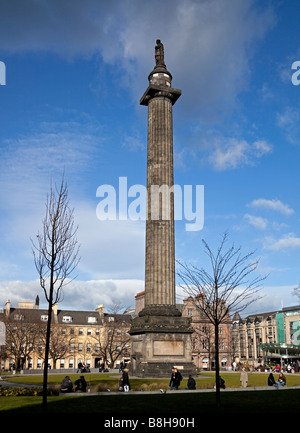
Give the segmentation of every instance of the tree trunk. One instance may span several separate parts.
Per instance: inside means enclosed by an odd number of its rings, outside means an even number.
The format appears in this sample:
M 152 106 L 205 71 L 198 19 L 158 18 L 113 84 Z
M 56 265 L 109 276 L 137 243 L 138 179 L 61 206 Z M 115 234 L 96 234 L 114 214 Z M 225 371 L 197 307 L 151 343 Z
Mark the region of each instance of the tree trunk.
M 48 313 L 47 330 L 46 334 L 45 357 L 44 363 L 43 384 L 43 398 L 42 407 L 43 413 L 47 413 L 47 393 L 48 371 L 48 365 L 49 353 L 50 343 L 51 325 L 52 313 L 53 291 L 53 268 L 52 266 L 50 281 L 49 299 L 48 308 Z
M 219 358 L 219 326 L 217 322 L 215 325 L 215 367 L 216 391 L 216 403 L 217 407 L 220 407 L 221 403 L 220 394 L 220 377 Z

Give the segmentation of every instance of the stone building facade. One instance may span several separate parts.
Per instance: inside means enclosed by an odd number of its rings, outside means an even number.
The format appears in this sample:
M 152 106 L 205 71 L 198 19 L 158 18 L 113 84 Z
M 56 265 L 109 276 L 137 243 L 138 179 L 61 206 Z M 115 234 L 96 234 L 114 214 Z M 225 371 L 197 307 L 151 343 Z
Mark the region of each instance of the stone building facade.
M 205 315 L 197 308 L 195 303 L 191 297 L 189 297 L 183 300 L 182 308 L 182 316 L 190 318 L 194 332 L 192 335 L 192 351 L 193 361 L 198 370 L 210 370 L 215 368 L 215 351 L 214 347 L 215 335 L 215 328 Z M 220 326 L 219 324 L 219 364 L 221 369 L 228 368 L 232 362 L 231 329 L 231 322 L 229 314 Z
M 300 306 L 294 306 L 275 311 L 250 315 L 243 319 L 237 314 L 233 317 L 232 324 L 232 343 L 233 359 L 237 362 L 246 363 L 255 367 L 270 362 L 285 364 L 294 360 L 300 360 Z
M 52 321 L 49 369 L 77 369 L 79 363 L 85 364 L 90 368 L 95 368 L 104 363 L 106 367 L 116 366 L 122 361 L 128 361 L 130 357 L 130 337 L 127 332 L 130 328 L 131 318 L 130 314 L 108 314 L 104 312 L 104 308 L 101 304 L 93 311 L 60 310 L 54 304 Z M 0 322 L 5 323 L 6 333 L 6 345 L 1 347 L 1 367 L 5 369 L 43 369 L 43 361 L 45 341 L 46 325 L 48 318 L 48 310 L 39 308 L 38 303 L 30 302 L 20 302 L 16 308 L 12 307 L 8 301 L 0 313 Z
M 106 367 L 112 367 L 111 358 L 116 368 L 121 361 L 129 362 L 131 351 L 131 341 L 129 333 L 133 314 L 109 314 L 104 312 L 104 308 L 101 304 L 93 311 L 79 311 L 60 309 L 55 304 L 53 308 L 52 333 L 52 356 L 49 362 L 49 368 L 77 370 L 79 361 L 94 369 L 104 362 Z M 281 364 L 300 362 L 300 305 L 280 310 L 252 315 L 242 318 L 237 313 L 231 320 L 229 316 L 220 327 L 219 332 L 220 365 L 223 370 L 231 366 L 233 361 L 255 367 L 270 361 Z M 44 338 L 47 320 L 47 309 L 40 308 L 37 302 L 19 302 L 18 307 L 13 307 L 8 300 L 5 307 L 0 310 L 0 322 L 6 325 L 6 344 L 0 347 L 1 369 L 43 369 Z M 185 298 L 182 304 L 176 304 L 183 317 L 187 318 L 194 330 L 192 337 L 192 357 L 197 370 L 214 369 L 214 330 L 208 319 L 203 316 L 191 298 Z M 136 316 L 144 308 L 145 292 L 141 292 L 136 295 L 135 311 L 131 312 Z

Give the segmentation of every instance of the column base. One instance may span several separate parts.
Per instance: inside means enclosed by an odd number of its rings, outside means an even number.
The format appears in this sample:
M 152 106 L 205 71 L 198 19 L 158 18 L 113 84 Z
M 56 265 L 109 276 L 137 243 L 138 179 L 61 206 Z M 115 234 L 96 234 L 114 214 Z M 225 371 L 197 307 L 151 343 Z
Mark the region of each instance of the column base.
M 194 331 L 188 318 L 175 316 L 142 316 L 134 319 L 129 333 L 131 336 L 131 353 L 130 374 L 139 377 L 170 377 L 173 366 L 177 368 L 185 379 L 189 374 L 196 375 L 196 367 L 192 360 L 192 343 L 191 336 Z

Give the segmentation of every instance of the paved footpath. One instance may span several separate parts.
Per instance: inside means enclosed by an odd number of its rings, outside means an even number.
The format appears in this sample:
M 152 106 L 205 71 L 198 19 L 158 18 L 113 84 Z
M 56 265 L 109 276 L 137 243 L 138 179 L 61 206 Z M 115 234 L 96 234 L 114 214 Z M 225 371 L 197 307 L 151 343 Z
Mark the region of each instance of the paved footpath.
M 0 386 L 7 387 L 14 387 L 31 388 L 36 388 L 39 387 L 35 384 L 22 383 L 18 382 L 13 382 L 3 379 L 0 376 Z
M 200 388 L 195 390 L 168 390 L 165 393 L 159 390 L 147 391 L 137 391 L 131 390 L 128 392 L 91 392 L 81 393 L 77 392 L 69 393 L 61 393 L 58 395 L 65 396 L 80 396 L 103 395 L 107 396 L 114 395 L 136 395 L 141 394 L 139 395 L 152 394 L 150 395 L 158 394 L 179 395 L 177 394 L 195 393 L 193 394 L 202 393 L 216 392 L 216 389 L 202 389 Z M 243 388 L 239 387 L 235 388 L 227 388 L 220 391 L 223 393 L 237 391 L 242 391 L 240 392 L 249 391 L 271 391 L 275 392 L 277 390 L 273 387 L 265 386 L 259 387 L 251 387 Z M 278 388 L 278 390 L 295 389 L 300 389 L 300 386 L 286 387 L 287 386 Z

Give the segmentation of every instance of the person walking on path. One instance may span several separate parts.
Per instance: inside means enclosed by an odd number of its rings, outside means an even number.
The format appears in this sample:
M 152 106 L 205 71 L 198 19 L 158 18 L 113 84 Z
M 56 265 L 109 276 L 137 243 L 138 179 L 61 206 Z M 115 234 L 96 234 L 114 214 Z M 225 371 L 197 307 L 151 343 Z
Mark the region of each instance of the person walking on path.
M 130 388 L 129 378 L 128 371 L 130 371 L 126 368 L 125 368 L 122 375 L 123 379 L 123 385 L 124 391 L 128 391 Z M 127 387 L 129 388 L 126 388 Z
M 248 383 L 248 374 L 245 368 L 244 366 L 241 372 L 240 378 L 241 386 L 244 388 L 246 388 Z
M 171 375 L 170 384 L 169 385 L 171 390 L 176 389 L 174 390 L 178 390 L 178 388 L 182 379 L 181 373 L 175 368 L 173 368 L 172 371 Z

